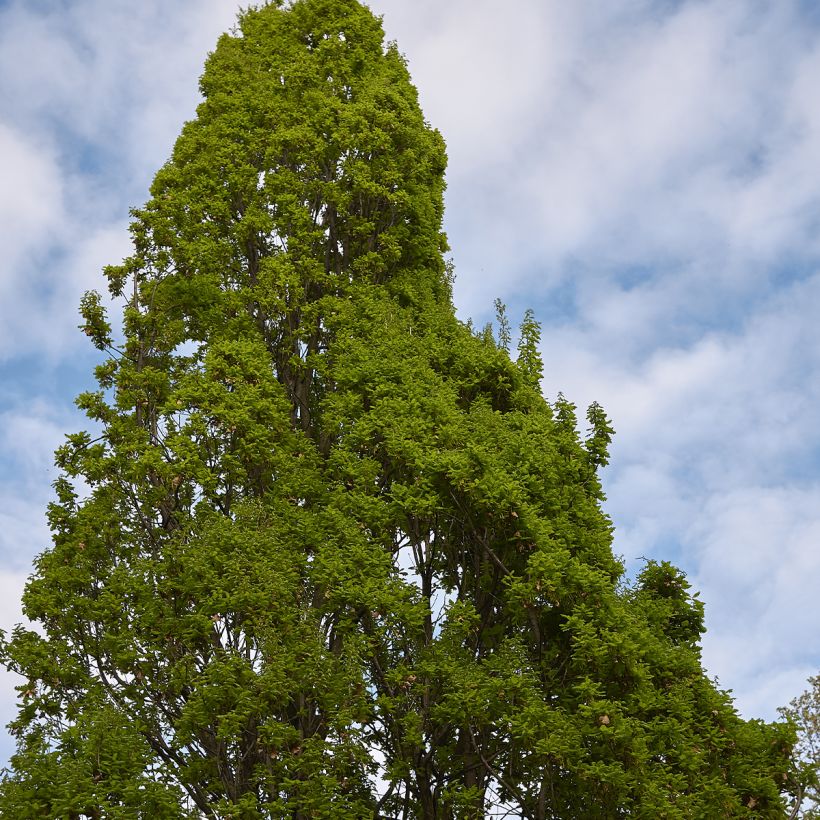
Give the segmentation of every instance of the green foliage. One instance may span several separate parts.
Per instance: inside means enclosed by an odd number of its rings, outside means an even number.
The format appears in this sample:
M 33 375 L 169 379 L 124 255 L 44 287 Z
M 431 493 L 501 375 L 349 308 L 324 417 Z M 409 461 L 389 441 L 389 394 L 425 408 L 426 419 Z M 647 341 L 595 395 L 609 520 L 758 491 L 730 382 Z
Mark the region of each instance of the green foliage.
M 496 313 L 496 319 L 499 327 L 498 334 L 498 347 L 506 351 L 509 351 L 511 340 L 511 334 L 509 320 L 506 313 L 506 305 L 497 297 L 494 303 Z
M 133 213 L 134 256 L 106 270 L 111 294 L 123 301 L 124 343 L 114 349 L 98 295 L 85 297 L 83 328 L 110 357 L 96 369 L 100 388 L 77 401 L 103 433 L 70 435 L 56 457 L 62 472 L 49 513 L 54 543 L 38 558 L 23 604 L 40 632 L 19 628 L 0 647 L 4 665 L 21 675 L 16 757 L 0 788 L 0 814 L 23 818 L 476 818 L 502 806 L 520 817 L 773 818 L 785 815 L 781 794 L 793 739 L 789 725 L 743 721 L 703 672 L 698 651 L 704 613 L 679 570 L 649 563 L 634 586 L 624 585 L 622 564 L 613 556 L 599 477 L 613 430 L 600 406 L 589 408 L 590 435 L 582 442 L 573 404 L 542 399 L 538 322 L 526 313 L 516 363 L 509 358 L 509 326 L 502 323 L 500 345 L 455 320 L 442 226 L 444 142 L 424 121 L 403 60 L 370 12 L 354 0 L 299 0 L 243 12 L 235 34 L 222 36 L 201 80 L 204 101 L 155 179 L 147 205 Z
M 97 349 L 104 350 L 111 345 L 111 327 L 107 320 L 105 310 L 102 305 L 100 294 L 92 291 L 85 294 L 81 301 L 80 311 L 85 323 L 80 327 L 91 339 Z
M 543 362 L 539 351 L 540 337 L 540 324 L 536 321 L 533 310 L 527 309 L 520 330 L 517 364 L 532 387 L 539 389 L 540 381 L 543 376 Z

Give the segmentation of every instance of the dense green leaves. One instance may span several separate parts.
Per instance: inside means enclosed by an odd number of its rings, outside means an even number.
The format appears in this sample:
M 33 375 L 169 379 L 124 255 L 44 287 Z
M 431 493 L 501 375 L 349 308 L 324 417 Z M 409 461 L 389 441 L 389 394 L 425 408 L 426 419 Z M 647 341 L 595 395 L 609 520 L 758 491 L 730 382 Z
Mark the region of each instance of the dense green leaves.
M 700 667 L 703 609 L 676 568 L 651 562 L 631 587 L 614 555 L 597 469 L 607 463 L 612 428 L 598 404 L 587 411 L 588 435 L 581 439 L 574 405 L 561 397 L 550 405 L 540 394 L 539 325 L 526 313 L 514 362 L 505 310 L 499 302 L 499 343 L 454 318 L 441 224 L 445 160 L 442 138 L 424 122 L 402 58 L 369 11 L 354 0 L 299 0 L 247 11 L 210 57 L 201 81 L 204 101 L 155 179 L 148 203 L 133 214 L 134 256 L 106 270 L 110 291 L 123 302 L 124 339 L 116 347 L 99 297 L 91 293 L 82 304 L 85 333 L 110 356 L 96 371 L 100 389 L 78 399 L 102 435 L 72 434 L 56 455 L 62 473 L 50 513 L 53 543 L 38 560 L 23 603 L 40 632 L 19 629 L 1 646 L 4 663 L 22 675 L 17 754 L 0 791 L 0 809 L 9 817 L 474 818 L 505 810 L 519 817 L 781 817 L 792 729 L 742 721 Z

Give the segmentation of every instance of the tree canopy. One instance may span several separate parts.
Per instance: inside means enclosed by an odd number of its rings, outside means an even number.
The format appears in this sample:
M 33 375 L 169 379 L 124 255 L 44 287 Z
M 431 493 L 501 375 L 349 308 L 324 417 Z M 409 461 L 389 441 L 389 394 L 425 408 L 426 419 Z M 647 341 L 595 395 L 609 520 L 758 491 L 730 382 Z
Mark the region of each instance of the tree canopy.
M 607 463 L 611 426 L 598 404 L 588 409 L 583 435 L 572 402 L 542 397 L 538 322 L 525 315 L 514 361 L 508 322 L 497 340 L 455 318 L 442 224 L 446 154 L 442 136 L 425 122 L 404 60 L 369 9 L 354 0 L 297 0 L 248 9 L 210 55 L 201 79 L 202 103 L 153 182 L 148 203 L 133 212 L 133 256 L 105 270 L 111 294 L 122 304 L 122 333 L 113 333 L 99 293 L 82 300 L 83 330 L 105 357 L 95 373 L 100 388 L 77 399 L 99 433 L 73 433 L 56 455 L 61 474 L 49 515 L 54 542 L 38 558 L 23 605 L 36 630 L 18 627 L 0 648 L 5 665 L 23 676 L 19 716 L 11 727 L 19 746 L 0 788 L 0 814 L 17 818 L 481 818 L 783 818 L 783 789 L 794 739 L 790 726 L 742 720 L 700 665 L 703 608 L 679 569 L 651 561 L 631 585 L 614 555 L 598 470 Z

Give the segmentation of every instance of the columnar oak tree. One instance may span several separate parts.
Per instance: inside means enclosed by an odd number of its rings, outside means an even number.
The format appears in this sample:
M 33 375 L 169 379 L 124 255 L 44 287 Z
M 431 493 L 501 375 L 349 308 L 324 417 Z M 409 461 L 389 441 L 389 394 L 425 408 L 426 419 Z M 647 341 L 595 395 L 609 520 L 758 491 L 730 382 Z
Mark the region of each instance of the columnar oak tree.
M 700 667 L 702 609 L 681 573 L 667 563 L 649 563 L 631 588 L 614 554 L 597 471 L 606 461 L 611 429 L 600 406 L 589 408 L 589 435 L 580 437 L 573 405 L 541 397 L 537 321 L 528 313 L 514 362 L 507 328 L 500 343 L 455 319 L 441 223 L 445 152 L 442 138 L 423 118 L 403 60 L 373 15 L 355 0 L 297 0 L 244 11 L 234 34 L 222 36 L 200 80 L 204 100 L 154 181 L 148 203 L 133 214 L 134 255 L 106 271 L 110 292 L 123 303 L 123 341 L 115 343 L 98 294 L 83 301 L 84 331 L 107 357 L 95 372 L 100 388 L 78 398 L 101 435 L 71 434 L 56 456 L 62 473 L 50 511 L 53 543 L 38 559 L 23 602 L 38 630 L 19 629 L 1 646 L 5 665 L 22 675 L 20 717 L 11 725 L 19 747 L 0 789 L 2 816 L 18 818 L 476 818 L 499 815 L 527 818 L 675 818 L 782 817 L 781 790 L 793 738 L 786 727 L 742 720 Z

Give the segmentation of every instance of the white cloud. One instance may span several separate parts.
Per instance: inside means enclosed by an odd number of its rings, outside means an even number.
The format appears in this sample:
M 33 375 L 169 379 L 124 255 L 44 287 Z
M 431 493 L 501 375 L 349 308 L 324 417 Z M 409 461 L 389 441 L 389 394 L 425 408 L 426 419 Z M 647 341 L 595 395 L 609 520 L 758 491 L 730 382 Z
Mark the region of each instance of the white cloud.
M 0 306 L 0 360 L 13 360 L 16 356 L 36 354 L 47 357 L 53 366 L 70 357 L 90 353 L 90 343 L 78 330 L 80 319 L 78 311 L 81 296 L 86 290 L 95 289 L 105 292 L 106 283 L 101 271 L 105 264 L 116 264 L 132 251 L 125 220 L 100 227 L 76 225 L 67 217 L 63 221 L 54 231 L 75 232 L 70 244 L 52 248 L 50 254 L 40 253 L 40 241 L 33 239 L 23 254 L 23 259 L 4 272 Z M 23 241 L 17 239 L 18 248 L 23 248 Z
M 56 474 L 53 464 L 53 451 L 63 440 L 64 433 L 75 426 L 66 412 L 60 413 L 54 408 L 41 401 L 31 399 L 31 405 L 0 413 L 0 452 L 2 456 L 0 479 L 0 492 L 3 502 L 0 512 L 0 629 L 9 635 L 17 623 L 32 626 L 22 614 L 21 600 L 24 587 L 35 557 L 51 545 L 51 536 L 46 519 L 46 507 L 52 496 L 51 483 Z M 0 725 L 4 726 L 16 716 L 16 694 L 14 689 L 21 679 L 0 667 Z M 0 731 L 0 760 L 6 760 L 14 750 L 12 739 Z
M 19 265 L 32 264 L 32 257 L 49 239 L 50 234 L 59 226 L 63 217 L 63 202 L 62 181 L 54 159 L 46 149 L 15 129 L 0 122 L 0 177 L 3 181 L 0 191 L 0 237 L 4 250 L 0 282 L 4 300 L 9 298 L 8 287 L 11 281 L 11 272 Z
M 446 136 L 450 150 L 450 179 L 486 166 L 488 161 L 518 167 L 516 152 L 531 135 L 533 107 L 549 105 L 551 96 L 567 66 L 573 18 L 559 3 L 520 3 L 505 11 L 489 0 L 469 3 L 460 2 L 413 5 L 384 2 L 370 4 L 384 11 L 387 34 L 398 38 L 401 49 L 407 53 L 413 77 L 419 87 L 426 115 Z
M 15 464 L 15 483 L 19 486 L 41 483 L 41 473 L 50 470 L 53 462 L 52 454 L 55 448 L 63 441 L 67 413 L 57 413 L 55 409 L 41 400 L 33 399 L 30 404 L 0 413 L 0 447 L 4 453 L 6 463 Z
M 817 591 L 820 580 L 820 484 L 796 488 L 749 487 L 712 495 L 686 538 L 700 559 L 694 582 L 703 592 L 709 629 L 704 644 L 704 658 L 710 670 L 738 692 L 740 707 L 761 710 L 757 713 L 773 717 L 775 706 L 784 705 L 801 690 L 816 657 L 816 630 L 820 615 Z
M 0 172 L 0 239 L 5 247 L 0 291 L 0 359 L 43 351 L 58 356 L 71 356 L 83 341 L 76 332 L 76 306 L 84 289 L 103 288 L 102 265 L 119 262 L 130 250 L 126 228 L 129 208 L 144 201 L 152 173 L 167 157 L 184 120 L 193 116 L 198 97 L 197 82 L 205 55 L 221 32 L 234 22 L 238 5 L 228 0 L 181 4 L 177 13 L 169 15 L 167 5 L 157 2 L 130 4 L 87 0 L 65 8 L 13 4 L 0 11 Z
M 16 624 L 23 623 L 25 619 L 22 613 L 20 600 L 22 591 L 26 581 L 26 576 L 21 573 L 0 569 L 0 627 L 7 632 Z
M 795 138 L 791 124 L 781 116 L 783 84 L 788 88 L 801 53 L 785 55 L 769 45 L 788 32 L 789 21 L 774 14 L 751 15 L 747 6 L 692 2 L 662 20 L 647 18 L 620 29 L 579 69 L 578 90 L 569 88 L 562 106 L 546 112 L 542 123 L 545 136 L 542 165 L 529 173 L 534 218 L 544 227 L 544 251 L 562 256 L 584 250 L 621 265 L 646 259 L 689 258 L 694 254 L 744 254 L 742 239 L 760 239 L 758 227 L 726 246 L 726 227 L 762 172 L 774 179 L 787 172 L 782 148 Z M 732 271 L 714 270 L 716 280 Z
M 709 270 L 713 300 L 768 286 L 771 268 L 799 248 L 818 253 L 816 191 L 804 168 L 816 166 L 818 106 L 813 88 L 818 51 L 818 35 L 802 23 L 797 5 L 755 6 L 706 2 L 667 5 L 625 1 L 591 8 L 580 4 L 517 2 L 504 7 L 459 2 L 405 6 L 386 0 L 372 4 L 408 55 L 428 116 L 444 133 L 451 152 L 448 225 L 460 278 L 455 288 L 465 314 L 485 313 L 495 295 L 510 295 L 522 287 L 543 289 L 572 276 L 579 259 L 589 280 L 611 279 L 622 267 L 668 267 L 671 274 Z M 704 297 L 703 278 L 695 280 L 695 299 Z
M 67 6 L 30 5 L 17 2 L 2 11 L 3 27 L 0 36 L 0 54 L 5 102 L 18 119 L 40 128 L 58 125 L 89 141 L 142 139 L 153 132 L 140 127 L 146 106 L 155 101 L 158 106 L 183 105 L 190 117 L 196 97 L 196 84 L 206 52 L 212 48 L 219 33 L 233 25 L 239 5 L 231 0 L 208 0 L 196 3 L 184 0 L 170 12 L 166 4 L 151 0 L 139 4 L 83 0 Z
M 25 580 L 25 575 L 19 572 L 11 572 L 0 567 L 0 628 L 8 635 L 15 625 L 25 621 L 20 608 L 20 601 Z M 13 688 L 22 682 L 21 678 L 0 666 L 0 726 L 5 726 L 17 715 L 17 694 Z M 4 732 L 0 732 L 0 760 L 6 761 L 15 749 L 12 738 Z
M 46 506 L 52 495 L 51 484 L 56 476 L 56 469 L 53 464 L 53 451 L 64 441 L 64 434 L 76 425 L 75 414 L 66 412 L 58 413 L 44 402 L 31 398 L 29 405 L 0 413 L 0 451 L 3 455 L 0 483 L 3 505 L 0 511 L 0 568 L 12 568 L 18 572 L 29 567 L 34 556 L 50 545 L 50 537 L 45 518 Z

